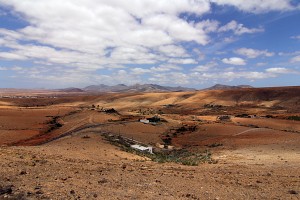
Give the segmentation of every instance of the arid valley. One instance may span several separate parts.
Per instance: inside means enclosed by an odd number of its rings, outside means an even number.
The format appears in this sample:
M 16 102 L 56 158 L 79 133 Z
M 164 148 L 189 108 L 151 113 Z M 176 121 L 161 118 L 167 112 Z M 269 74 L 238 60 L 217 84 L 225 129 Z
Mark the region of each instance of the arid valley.
M 25 90 L 1 90 L 0 113 L 0 199 L 300 199 L 300 123 L 299 119 L 300 107 L 300 87 L 283 87 L 279 88 L 250 88 L 226 90 L 191 91 L 186 92 L 132 93 L 95 93 Z M 153 148 L 153 154 L 130 147 L 130 143 Z
M 184 200 L 300 200 L 300 0 L 74 0 L 0 0 L 0 200 Z

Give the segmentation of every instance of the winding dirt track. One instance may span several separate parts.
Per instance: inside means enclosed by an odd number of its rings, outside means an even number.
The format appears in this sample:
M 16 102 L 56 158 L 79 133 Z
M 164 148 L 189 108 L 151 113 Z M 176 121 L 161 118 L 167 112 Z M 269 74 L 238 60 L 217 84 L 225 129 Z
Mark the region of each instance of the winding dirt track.
M 235 136 L 236 136 L 244 134 L 249 132 L 256 131 L 254 132 L 259 131 L 268 130 L 265 128 L 252 128 L 254 129 L 250 129 L 234 134 L 232 135 Z

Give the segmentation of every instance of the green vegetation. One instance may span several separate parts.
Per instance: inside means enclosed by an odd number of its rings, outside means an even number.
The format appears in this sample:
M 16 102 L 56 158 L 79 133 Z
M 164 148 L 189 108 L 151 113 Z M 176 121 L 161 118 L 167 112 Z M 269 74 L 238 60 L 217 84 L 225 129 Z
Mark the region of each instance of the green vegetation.
M 274 116 L 270 115 L 266 115 L 266 118 L 274 118 Z
M 235 117 L 244 118 L 251 118 L 251 116 L 245 113 L 241 114 L 235 115 Z
M 172 162 L 179 163 L 185 165 L 195 166 L 199 164 L 200 163 L 208 162 L 212 162 L 211 155 L 211 153 L 207 150 L 206 150 L 203 152 L 198 152 L 196 153 L 188 151 L 188 150 L 183 149 L 181 150 L 175 150 L 168 152 L 159 152 L 155 154 L 153 154 L 153 158 L 151 158 L 153 161 L 158 162 Z
M 48 133 L 59 128 L 63 126 L 63 125 L 58 122 L 59 116 L 53 116 L 52 118 L 48 123 L 49 128 L 47 128 L 49 129 L 45 132 Z
M 290 116 L 286 119 L 291 120 L 293 120 L 300 121 L 300 116 Z
M 193 152 L 189 151 L 186 149 L 175 150 L 159 149 L 157 150 L 153 149 L 154 153 L 152 154 L 148 152 L 144 151 L 140 151 L 132 148 L 131 149 L 129 141 L 126 141 L 126 139 L 119 135 L 120 136 L 115 136 L 107 134 L 103 134 L 104 137 L 112 144 L 121 148 L 121 150 L 141 156 L 150 158 L 152 161 L 161 163 L 170 162 L 179 163 L 185 165 L 193 166 L 197 166 L 198 164 L 207 162 L 209 163 L 213 163 L 217 162 L 215 161 L 211 158 L 211 153 L 207 150 L 206 150 L 202 152 Z
M 211 148 L 220 147 L 218 146 L 223 146 L 223 144 L 221 143 L 212 143 L 214 144 L 206 145 L 207 146 Z
M 143 152 L 133 149 L 129 147 L 124 147 L 124 145 L 121 149 L 127 152 L 133 153 L 142 156 L 150 158 L 152 161 L 160 163 L 172 162 L 190 166 L 197 166 L 198 164 L 207 162 L 210 163 L 215 163 L 215 161 L 211 159 L 211 154 L 207 149 L 203 152 L 191 152 L 185 149 L 178 150 L 164 151 L 156 152 L 153 154 L 151 154 L 147 152 Z

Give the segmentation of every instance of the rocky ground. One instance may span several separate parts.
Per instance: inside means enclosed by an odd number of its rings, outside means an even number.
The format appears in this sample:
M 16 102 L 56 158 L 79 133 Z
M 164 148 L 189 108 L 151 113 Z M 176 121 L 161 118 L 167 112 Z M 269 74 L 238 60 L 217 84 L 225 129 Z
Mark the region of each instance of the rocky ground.
M 225 151 L 216 153 L 216 158 L 220 161 L 216 164 L 209 164 L 205 163 L 198 166 L 186 166 L 173 163 L 156 163 L 141 157 L 121 151 L 116 147 L 109 144 L 97 133 L 80 133 L 41 146 L 29 147 L 0 147 L 0 199 L 300 199 L 300 181 L 299 154 L 288 162 L 284 159 L 275 159 L 263 162 L 261 157 L 251 157 L 252 149 L 243 149 L 243 152 Z M 236 155 L 246 155 L 248 151 L 250 158 Z M 264 154 L 269 153 L 265 150 Z

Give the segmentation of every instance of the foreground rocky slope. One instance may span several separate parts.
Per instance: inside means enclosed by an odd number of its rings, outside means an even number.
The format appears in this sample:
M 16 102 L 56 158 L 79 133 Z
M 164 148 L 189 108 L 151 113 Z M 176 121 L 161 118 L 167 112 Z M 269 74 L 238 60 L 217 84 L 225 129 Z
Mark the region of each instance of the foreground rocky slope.
M 97 134 L 89 133 L 89 138 L 83 136 L 87 133 L 83 133 L 38 147 L 0 147 L 0 199 L 299 199 L 300 171 L 298 164 L 290 160 L 276 158 L 265 162 L 254 157 L 242 158 L 234 151 L 227 152 L 228 158 L 219 160 L 218 164 L 202 164 L 194 167 L 168 163 L 161 164 L 148 161 L 144 158 L 123 152 L 110 145 Z M 5 192 L 5 188 L 12 189 Z

